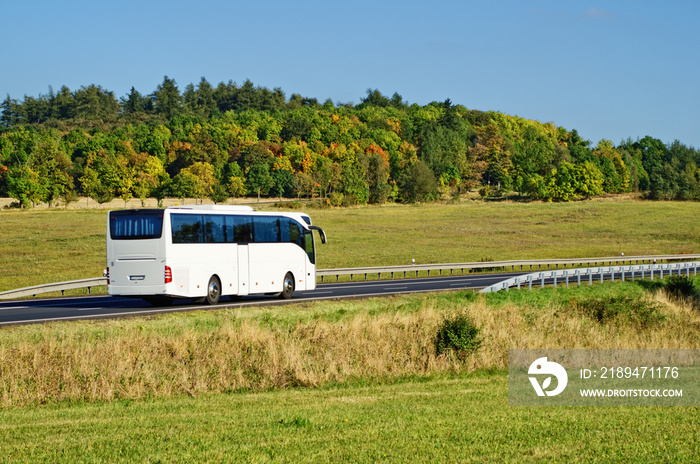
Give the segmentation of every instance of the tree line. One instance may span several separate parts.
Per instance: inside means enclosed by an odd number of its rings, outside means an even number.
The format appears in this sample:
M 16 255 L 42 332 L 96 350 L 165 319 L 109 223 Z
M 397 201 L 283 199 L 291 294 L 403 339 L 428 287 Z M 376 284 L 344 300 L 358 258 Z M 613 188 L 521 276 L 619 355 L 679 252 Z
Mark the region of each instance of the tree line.
M 257 87 L 249 80 L 240 86 L 231 81 L 213 86 L 205 79 L 180 91 L 176 82 L 166 76 L 151 94 L 140 94 L 135 88 L 118 100 L 113 92 L 92 84 L 73 91 L 66 87 L 38 97 L 25 96 L 21 101 L 7 96 L 0 106 L 0 196 L 14 197 L 22 207 L 40 203 L 71 202 L 82 194 L 102 203 L 117 198 L 209 198 L 216 202 L 247 195 L 262 197 L 317 198 L 331 205 L 426 201 L 455 197 L 475 189 L 484 197 L 517 196 L 524 199 L 567 201 L 607 193 L 642 192 L 649 199 L 700 200 L 700 151 L 676 141 L 669 145 L 649 136 L 617 144 L 602 139 L 594 146 L 572 130 L 497 112 L 472 110 L 447 100 L 423 105 L 409 104 L 397 93 L 390 97 L 370 88 L 359 104 L 323 102 L 293 93 L 288 99 L 282 90 Z

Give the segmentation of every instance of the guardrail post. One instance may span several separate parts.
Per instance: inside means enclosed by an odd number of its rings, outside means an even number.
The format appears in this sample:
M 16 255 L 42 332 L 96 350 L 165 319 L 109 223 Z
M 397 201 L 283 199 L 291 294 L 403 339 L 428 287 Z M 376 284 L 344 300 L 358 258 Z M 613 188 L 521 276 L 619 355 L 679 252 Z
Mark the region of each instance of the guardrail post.
M 551 277 L 553 277 L 554 281 L 554 288 L 557 288 L 557 275 L 556 271 L 554 271 L 551 273 Z
M 614 268 L 611 266 L 609 269 L 609 270 L 611 274 L 611 282 L 613 282 L 615 281 L 614 272 Z
M 588 268 L 587 271 L 589 278 L 589 286 L 592 286 L 592 277 L 593 273 L 591 268 Z
M 544 273 L 541 272 L 540 275 L 541 284 L 541 288 L 544 288 Z
M 600 283 L 603 283 L 604 276 L 603 272 L 602 267 L 599 267 L 598 270 L 599 270 L 600 278 Z
M 621 272 L 621 281 L 624 282 L 625 280 L 625 271 L 623 267 L 620 268 Z
M 531 290 L 532 290 L 532 280 L 533 280 L 531 275 L 528 275 L 528 289 Z
M 516 282 L 518 290 L 522 289 L 521 288 L 521 282 L 519 276 L 517 279 L 516 277 Z
M 566 271 L 565 272 L 566 288 L 570 287 L 569 286 L 569 274 L 568 270 Z

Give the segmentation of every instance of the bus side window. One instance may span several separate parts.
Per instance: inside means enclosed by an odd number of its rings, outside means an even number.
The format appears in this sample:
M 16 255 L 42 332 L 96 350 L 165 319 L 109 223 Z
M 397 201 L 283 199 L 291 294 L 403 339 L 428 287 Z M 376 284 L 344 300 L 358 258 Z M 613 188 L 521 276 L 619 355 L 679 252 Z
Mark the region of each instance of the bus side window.
M 252 241 L 252 222 L 251 217 L 239 215 L 226 215 L 226 241 L 240 243 L 248 243 Z
M 253 221 L 254 227 L 254 241 L 257 243 L 274 243 L 280 241 L 280 229 L 279 218 L 275 217 L 262 216 L 260 217 L 254 217 Z
M 224 216 L 214 215 L 216 216 L 206 216 L 207 219 L 206 222 L 205 242 L 210 243 L 221 243 L 225 242 L 225 225 Z
M 291 219 L 284 217 L 279 218 L 280 230 L 280 242 L 286 243 L 293 242 L 290 238 L 290 232 L 292 221 Z
M 303 242 L 303 234 L 298 224 L 294 221 L 290 221 L 289 226 L 289 241 L 296 244 L 303 249 L 305 249 L 305 245 Z
M 171 214 L 172 238 L 173 243 L 201 243 L 203 240 L 203 226 L 202 217 L 198 215 L 180 214 Z

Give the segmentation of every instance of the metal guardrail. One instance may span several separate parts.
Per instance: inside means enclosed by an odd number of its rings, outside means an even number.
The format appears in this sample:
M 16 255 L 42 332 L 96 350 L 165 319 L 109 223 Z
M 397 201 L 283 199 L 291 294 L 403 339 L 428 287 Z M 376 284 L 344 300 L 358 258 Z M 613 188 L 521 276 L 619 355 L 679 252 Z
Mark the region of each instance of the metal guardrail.
M 29 296 L 34 296 L 43 293 L 57 292 L 60 291 L 63 295 L 66 290 L 85 288 L 89 289 L 87 293 L 91 293 L 91 288 L 94 287 L 107 285 L 107 277 L 100 277 L 98 278 L 93 278 L 70 281 L 52 283 L 22 288 L 8 291 L 0 292 L 0 299 L 8 299 L 19 298 Z
M 540 270 L 543 266 L 552 267 L 573 267 L 593 264 L 594 266 L 607 263 L 611 264 L 638 263 L 645 263 L 654 264 L 664 262 L 692 260 L 700 259 L 700 254 L 687 254 L 683 255 L 660 255 L 625 257 L 626 256 L 587 258 L 536 260 L 517 260 L 482 262 L 442 264 L 428 264 L 397 266 L 350 268 L 344 268 L 317 270 L 317 274 L 323 283 L 325 277 L 335 276 L 337 281 L 341 275 L 350 275 L 351 281 L 356 275 L 363 276 L 366 281 L 369 275 L 376 275 L 380 280 L 382 274 L 388 274 L 393 278 L 395 274 L 402 274 L 405 278 L 413 272 L 417 276 L 419 272 L 427 272 L 428 276 L 432 272 L 442 273 L 447 270 L 452 274 L 456 271 L 463 272 L 467 271 L 500 268 L 505 269 L 518 270 L 533 269 L 536 265 Z
M 421 272 L 437 272 L 441 275 L 448 270 L 451 276 L 456 270 L 460 272 L 489 269 L 509 269 L 515 270 L 533 269 L 536 265 L 540 270 L 543 266 L 552 267 L 574 267 L 593 263 L 594 265 L 607 263 L 616 264 L 648 262 L 654 264 L 662 262 L 695 260 L 700 258 L 700 254 L 686 254 L 684 255 L 660 255 L 627 257 L 623 256 L 588 258 L 538 260 L 519 260 L 441 264 L 416 264 L 401 266 L 368 267 L 327 269 L 317 270 L 317 274 L 323 283 L 326 277 L 335 276 L 337 281 L 340 276 L 349 275 L 352 281 L 357 276 L 364 276 L 365 280 L 376 274 L 378 279 L 383 275 L 389 275 L 392 279 L 396 275 L 407 277 L 414 272 L 416 276 Z M 107 279 L 103 277 L 53 283 L 0 292 L 0 300 L 18 298 L 59 291 L 63 294 L 67 290 L 83 288 L 88 288 L 88 294 L 95 287 L 107 285 Z
M 531 291 L 533 283 L 538 281 L 541 288 L 549 281 L 556 289 L 559 279 L 562 279 L 568 289 L 570 278 L 574 279 L 579 287 L 583 278 L 588 281 L 589 286 L 593 284 L 593 275 L 603 283 L 605 276 L 609 276 L 612 282 L 617 274 L 622 282 L 628 275 L 633 282 L 637 274 L 643 281 L 646 273 L 653 281 L 655 270 L 662 280 L 666 271 L 668 276 L 675 272 L 680 276 L 684 270 L 688 278 L 692 268 L 693 276 L 697 276 L 697 269 L 700 264 L 698 261 L 689 262 L 660 264 L 598 267 L 596 268 L 572 269 L 538 272 L 532 273 L 511 278 L 482 289 L 480 293 L 497 292 L 501 290 L 509 291 L 509 287 L 516 286 L 520 290 L 522 284 L 526 284 Z

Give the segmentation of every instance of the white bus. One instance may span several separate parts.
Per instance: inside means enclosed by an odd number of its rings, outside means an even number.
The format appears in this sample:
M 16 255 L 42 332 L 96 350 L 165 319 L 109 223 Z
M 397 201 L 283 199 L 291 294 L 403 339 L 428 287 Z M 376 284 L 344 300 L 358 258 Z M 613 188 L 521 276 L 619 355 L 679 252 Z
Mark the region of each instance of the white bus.
M 163 209 L 138 209 L 109 211 L 106 246 L 107 261 L 108 294 L 116 296 L 139 297 L 155 305 L 165 304 L 177 298 L 205 299 L 209 304 L 216 304 L 223 295 L 238 296 L 253 294 L 277 294 L 286 299 L 290 298 L 295 290 L 313 290 L 316 286 L 315 245 L 312 229 L 319 232 L 323 244 L 326 240 L 324 231 L 312 225 L 308 215 L 294 212 L 277 213 L 254 211 L 251 207 L 200 205 L 170 207 Z

